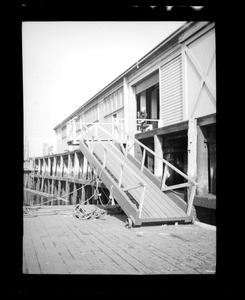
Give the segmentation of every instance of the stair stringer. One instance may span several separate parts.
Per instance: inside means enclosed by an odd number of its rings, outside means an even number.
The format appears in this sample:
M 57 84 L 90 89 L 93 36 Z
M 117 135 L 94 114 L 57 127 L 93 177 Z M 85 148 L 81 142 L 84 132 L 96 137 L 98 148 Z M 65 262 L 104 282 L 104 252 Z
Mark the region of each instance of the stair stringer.
M 182 210 L 186 212 L 187 210 L 187 203 L 183 200 L 181 196 L 176 195 L 173 191 L 169 190 L 164 192 L 169 198 L 179 206 Z M 149 170 L 144 166 L 143 169 L 143 174 L 145 174 L 160 190 L 161 181 Z M 127 157 L 139 170 L 141 167 L 141 165 L 139 161 L 134 157 L 130 154 L 128 153 Z M 191 214 L 190 217 L 191 219 L 196 216 L 196 212 L 194 206 L 192 206 Z M 184 199 L 184 195 L 183 193 L 183 197 Z
M 139 212 L 135 204 L 131 202 L 125 193 L 118 185 L 115 181 L 106 170 L 105 168 L 101 173 L 100 178 L 108 190 L 110 190 L 112 185 L 113 186 L 114 186 L 113 192 L 113 196 L 116 200 L 126 215 L 132 219 L 134 225 L 138 225 L 137 226 L 142 224 L 141 220 L 139 218 Z M 81 139 L 79 147 L 81 151 L 87 159 L 92 166 L 96 169 L 99 165 L 101 169 L 99 171 L 103 168 L 101 163 L 99 161 L 94 155 L 88 148 L 85 144 Z

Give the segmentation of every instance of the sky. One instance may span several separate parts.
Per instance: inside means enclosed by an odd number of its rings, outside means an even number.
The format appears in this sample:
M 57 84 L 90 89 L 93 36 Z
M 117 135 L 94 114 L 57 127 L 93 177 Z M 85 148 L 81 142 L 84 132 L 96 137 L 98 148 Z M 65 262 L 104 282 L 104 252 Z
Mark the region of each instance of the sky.
M 166 22 L 161 22 L 22 22 L 23 81 L 24 117 L 24 141 L 29 140 L 29 156 L 42 156 L 42 143 L 55 144 L 55 133 L 53 129 L 58 124 L 130 67 L 186 22 Z

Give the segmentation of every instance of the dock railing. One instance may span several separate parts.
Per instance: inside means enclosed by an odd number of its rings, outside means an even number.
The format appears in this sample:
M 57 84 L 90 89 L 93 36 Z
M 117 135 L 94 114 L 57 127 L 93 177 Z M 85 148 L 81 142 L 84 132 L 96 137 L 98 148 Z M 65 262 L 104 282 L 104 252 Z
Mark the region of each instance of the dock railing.
M 141 147 L 143 151 L 141 160 L 140 165 L 140 170 L 143 174 L 147 153 L 151 154 L 156 159 L 160 161 L 164 164 L 164 170 L 161 178 L 160 187 L 161 191 L 176 190 L 174 189 L 186 188 L 188 189 L 187 206 L 186 214 L 189 216 L 191 213 L 193 202 L 197 185 L 197 182 L 162 157 L 158 155 L 153 151 L 131 135 L 126 132 L 120 124 L 112 123 L 114 128 L 111 133 L 106 130 L 102 127 L 103 123 L 85 123 L 81 124 L 82 130 L 81 134 L 78 138 L 83 138 L 85 137 L 91 141 L 91 150 L 93 150 L 93 142 L 97 140 L 100 141 L 112 141 L 115 145 L 116 141 L 120 146 L 124 155 L 127 157 L 131 148 L 136 144 Z M 169 186 L 166 185 L 167 173 L 167 168 L 171 169 L 185 179 L 187 182 L 182 183 Z M 101 132 L 103 132 L 103 138 L 101 138 Z

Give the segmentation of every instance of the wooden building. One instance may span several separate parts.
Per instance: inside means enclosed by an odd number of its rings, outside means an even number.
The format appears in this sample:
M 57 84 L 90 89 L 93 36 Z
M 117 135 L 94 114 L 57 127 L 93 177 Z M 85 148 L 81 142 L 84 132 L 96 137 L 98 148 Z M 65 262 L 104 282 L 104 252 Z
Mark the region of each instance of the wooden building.
M 194 203 L 195 207 L 203 207 L 214 210 L 216 206 L 216 88 L 216 58 L 215 35 L 215 23 L 206 21 L 204 22 L 187 22 L 104 88 L 54 128 L 57 139 L 57 154 L 72 151 L 76 152 L 79 147 L 68 142 L 78 140 L 81 133 L 81 124 L 88 123 L 98 123 L 103 124 L 104 128 L 112 132 L 114 123 L 121 125 L 123 129 L 160 156 L 164 158 L 186 174 L 198 183 Z M 164 170 L 164 164 L 148 152 L 144 162 L 146 167 L 160 179 Z M 146 130 L 140 132 L 139 119 L 139 113 L 143 106 L 147 110 L 147 123 Z M 170 169 L 166 184 L 178 184 L 185 181 Z M 136 158 L 142 156 L 142 148 L 132 145 L 131 150 Z

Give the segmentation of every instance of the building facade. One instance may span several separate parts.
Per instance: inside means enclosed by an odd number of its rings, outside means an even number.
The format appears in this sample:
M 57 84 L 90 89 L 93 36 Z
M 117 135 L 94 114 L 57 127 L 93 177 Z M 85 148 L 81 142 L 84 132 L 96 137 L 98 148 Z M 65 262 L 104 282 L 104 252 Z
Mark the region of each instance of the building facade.
M 60 153 L 70 150 L 74 150 L 77 146 L 68 146 L 68 141 L 79 137 L 82 123 L 92 123 L 96 122 L 103 123 L 107 130 L 112 130 L 111 123 L 116 122 L 122 124 L 124 130 L 135 137 L 158 154 L 162 156 L 174 165 L 198 182 L 196 195 L 200 205 L 206 196 L 206 207 L 215 208 L 216 202 L 210 199 L 209 195 L 216 195 L 216 57 L 215 34 L 215 22 L 188 22 L 163 41 L 83 105 L 54 128 L 57 137 L 56 152 Z M 149 155 L 146 160 L 146 165 L 155 175 L 160 177 L 163 171 L 163 165 L 158 163 Z M 139 126 L 139 113 L 142 107 L 146 107 L 147 119 L 147 129 L 141 133 Z M 175 174 L 170 175 L 167 183 L 179 183 L 180 178 Z M 140 149 L 134 149 L 135 156 L 140 155 Z

